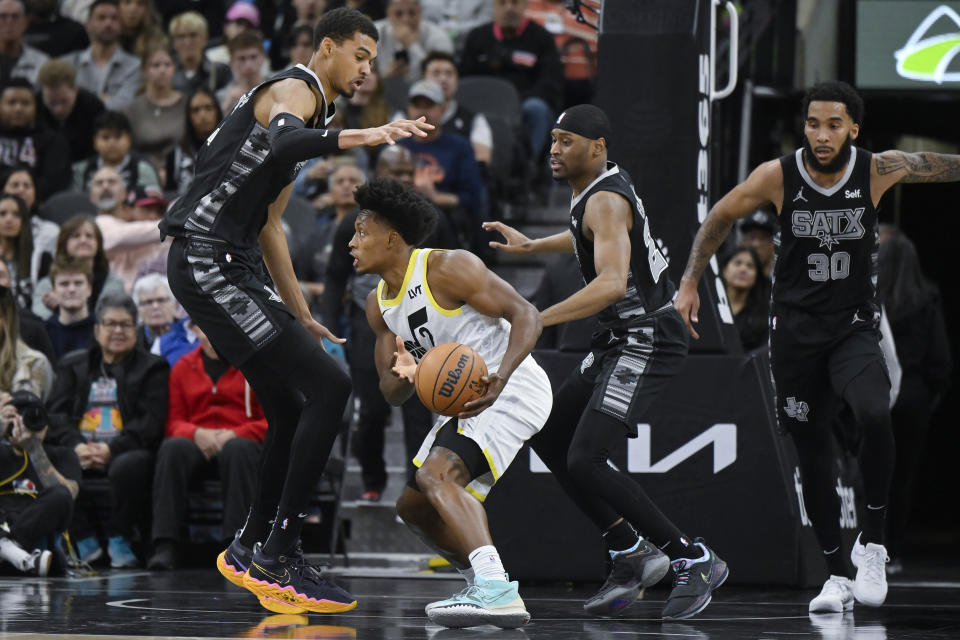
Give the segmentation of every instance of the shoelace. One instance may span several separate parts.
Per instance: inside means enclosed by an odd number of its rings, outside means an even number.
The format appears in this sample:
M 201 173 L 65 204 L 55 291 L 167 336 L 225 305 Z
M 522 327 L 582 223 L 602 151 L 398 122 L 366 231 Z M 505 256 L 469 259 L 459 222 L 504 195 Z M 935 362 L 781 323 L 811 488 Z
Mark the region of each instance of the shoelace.
M 880 584 L 884 575 L 886 562 L 890 560 L 880 548 L 876 548 L 865 553 L 864 557 L 865 563 L 864 569 L 867 577 L 870 581 L 875 583 Z
M 847 589 L 845 585 L 839 581 L 830 579 L 824 584 L 823 595 L 830 596 L 840 596 L 845 597 Z
M 675 573 L 673 586 L 675 587 L 679 585 L 685 585 L 689 582 L 690 570 L 690 565 L 686 559 L 676 560 L 673 566 Z

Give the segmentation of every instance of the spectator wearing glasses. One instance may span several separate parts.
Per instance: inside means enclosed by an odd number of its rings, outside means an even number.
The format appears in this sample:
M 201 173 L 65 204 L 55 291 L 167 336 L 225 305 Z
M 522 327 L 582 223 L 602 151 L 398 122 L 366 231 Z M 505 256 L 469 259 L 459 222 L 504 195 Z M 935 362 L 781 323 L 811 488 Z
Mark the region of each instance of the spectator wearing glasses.
M 133 298 L 137 305 L 142 322 L 137 331 L 137 341 L 139 346 L 148 352 L 165 357 L 171 366 L 175 365 L 179 358 L 195 347 L 196 336 L 186 328 L 187 318 L 176 319 L 176 303 L 165 277 L 155 272 L 141 277 L 136 281 L 133 290 Z
M 48 55 L 39 50 L 27 45 L 23 41 L 23 37 L 28 25 L 24 0 L 0 0 L 0 57 L 5 62 L 0 67 L 0 84 L 4 84 L 12 77 L 24 77 L 32 84 L 36 86 L 39 69 L 48 59 Z
M 125 295 L 109 295 L 101 298 L 96 307 L 94 341 L 88 349 L 67 354 L 58 364 L 56 381 L 48 404 L 52 441 L 72 448 L 79 458 L 83 476 L 70 530 L 81 558 L 90 563 L 102 555 L 101 539 L 106 539 L 111 565 L 116 568 L 137 566 L 138 561 L 130 546 L 135 526 L 150 508 L 149 488 L 156 450 L 163 436 L 167 412 L 169 365 L 163 358 L 148 353 L 137 347 L 136 331 L 137 309 L 132 299 Z

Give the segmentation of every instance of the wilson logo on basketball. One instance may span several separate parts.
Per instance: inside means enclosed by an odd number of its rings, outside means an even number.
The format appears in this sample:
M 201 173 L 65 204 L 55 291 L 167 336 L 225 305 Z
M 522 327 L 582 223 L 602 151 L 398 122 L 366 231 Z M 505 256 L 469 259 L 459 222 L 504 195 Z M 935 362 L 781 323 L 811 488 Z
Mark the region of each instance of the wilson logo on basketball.
M 459 357 L 456 368 L 447 371 L 446 378 L 437 394 L 449 398 L 453 393 L 462 375 L 464 368 L 469 362 L 469 354 L 463 354 Z

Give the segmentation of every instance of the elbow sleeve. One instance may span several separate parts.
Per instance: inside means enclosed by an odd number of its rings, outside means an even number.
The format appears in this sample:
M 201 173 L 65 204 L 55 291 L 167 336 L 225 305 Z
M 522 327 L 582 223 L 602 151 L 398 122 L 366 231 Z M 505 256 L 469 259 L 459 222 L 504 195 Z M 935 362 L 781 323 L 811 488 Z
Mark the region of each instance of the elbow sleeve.
M 272 155 L 285 162 L 297 162 L 337 152 L 339 151 L 339 131 L 335 131 L 306 128 L 303 120 L 292 114 L 284 112 L 274 117 L 271 121 L 269 127 L 269 137 Z

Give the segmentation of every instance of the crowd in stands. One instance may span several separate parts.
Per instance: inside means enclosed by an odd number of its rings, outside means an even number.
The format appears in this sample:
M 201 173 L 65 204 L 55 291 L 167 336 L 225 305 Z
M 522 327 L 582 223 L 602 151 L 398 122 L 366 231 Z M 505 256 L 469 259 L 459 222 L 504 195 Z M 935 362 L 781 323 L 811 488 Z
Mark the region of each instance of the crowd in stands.
M 197 154 L 223 118 L 244 95 L 276 71 L 308 63 L 313 53 L 313 26 L 324 12 L 339 6 L 357 8 L 374 19 L 380 33 L 378 63 L 354 96 L 338 98 L 335 128 L 376 127 L 396 117 L 424 117 L 436 127 L 427 138 L 312 160 L 299 171 L 286 221 L 295 270 L 316 317 L 349 339 L 344 348 L 328 343 L 357 381 L 359 416 L 353 451 L 363 467 L 364 500 L 378 500 L 387 482 L 382 440 L 390 412 L 373 381 L 372 337 L 362 307 L 376 281 L 354 275 L 347 248 L 357 211 L 352 191 L 374 174 L 411 183 L 444 213 L 429 246 L 481 250 L 480 222 L 495 215 L 505 195 L 492 166 L 496 144 L 520 146 L 520 177 L 528 183 L 539 181 L 550 124 L 565 105 L 589 99 L 596 52 L 596 33 L 570 20 L 561 0 L 514 0 L 295 0 L 187 3 L 161 0 L 0 0 L 0 413 L 5 431 L 0 449 L 0 471 L 15 490 L 0 492 L 0 557 L 19 571 L 42 575 L 73 562 L 107 562 L 114 567 L 173 568 L 185 537 L 187 494 L 200 478 L 219 478 L 223 491 L 222 539 L 230 539 L 245 517 L 266 420 L 242 373 L 225 362 L 173 298 L 165 277 L 168 240 L 162 241 L 156 225 L 166 209 L 191 184 Z M 493 76 L 510 84 L 518 109 L 506 118 L 515 127 L 498 138 L 485 110 L 458 99 L 458 84 L 465 76 Z M 432 418 L 415 398 L 403 407 L 406 447 L 413 456 Z

